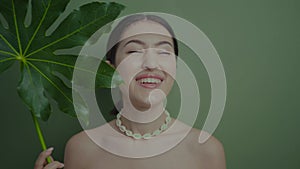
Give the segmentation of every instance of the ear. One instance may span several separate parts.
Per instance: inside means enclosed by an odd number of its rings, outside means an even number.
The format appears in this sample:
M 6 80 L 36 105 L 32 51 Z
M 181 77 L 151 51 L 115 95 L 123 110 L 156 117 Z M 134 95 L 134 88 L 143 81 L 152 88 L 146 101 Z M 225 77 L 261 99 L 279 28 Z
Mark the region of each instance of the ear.
M 105 62 L 114 68 L 116 67 L 108 60 L 105 61 Z

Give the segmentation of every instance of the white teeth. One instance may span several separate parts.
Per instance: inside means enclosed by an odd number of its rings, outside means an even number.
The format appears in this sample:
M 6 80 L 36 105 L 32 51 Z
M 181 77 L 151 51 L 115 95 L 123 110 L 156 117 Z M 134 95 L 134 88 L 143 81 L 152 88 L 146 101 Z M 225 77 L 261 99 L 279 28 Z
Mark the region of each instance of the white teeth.
M 144 78 L 140 80 L 139 81 L 139 82 L 144 83 L 159 83 L 162 81 L 160 79 L 152 78 Z

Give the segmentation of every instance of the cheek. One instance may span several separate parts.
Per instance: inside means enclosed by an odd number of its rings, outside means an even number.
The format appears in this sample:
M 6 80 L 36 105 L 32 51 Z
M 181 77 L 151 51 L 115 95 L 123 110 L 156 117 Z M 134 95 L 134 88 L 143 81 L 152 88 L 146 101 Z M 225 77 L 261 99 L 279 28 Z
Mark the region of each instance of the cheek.
M 166 95 L 168 95 L 172 88 L 174 84 L 174 79 L 173 78 L 169 76 L 169 77 L 166 81 L 166 85 L 165 85 L 163 90 L 165 91 Z
M 167 73 L 168 77 L 169 75 L 171 79 L 172 77 L 173 82 L 176 76 L 176 61 L 175 56 L 173 57 L 161 58 L 160 61 L 160 66 L 162 70 L 166 73 Z
M 137 73 L 139 73 L 141 70 L 140 63 L 141 65 L 141 59 L 132 57 L 127 57 L 123 59 L 119 62 L 116 68 L 116 70 L 117 70 L 127 86 L 129 85 L 132 80 L 136 80 L 134 79 L 133 79 Z

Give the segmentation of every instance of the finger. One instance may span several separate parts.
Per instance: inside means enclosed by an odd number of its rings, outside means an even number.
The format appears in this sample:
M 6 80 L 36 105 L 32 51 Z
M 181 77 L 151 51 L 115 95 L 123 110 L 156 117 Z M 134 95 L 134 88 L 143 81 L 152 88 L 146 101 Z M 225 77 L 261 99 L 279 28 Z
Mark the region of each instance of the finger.
M 63 168 L 64 166 L 64 164 L 57 161 L 54 161 L 44 167 L 44 169 L 52 169 Z
M 47 165 L 48 163 L 47 159 L 45 160 L 44 161 L 43 166 Z M 51 162 L 54 161 L 53 157 L 51 156 L 46 157 L 49 158 L 50 158 Z
M 35 165 L 34 169 L 42 169 L 44 164 L 46 164 L 46 158 L 51 155 L 52 152 L 54 148 L 52 147 L 50 148 L 49 148 L 46 150 L 40 153 L 35 163 Z
M 53 157 L 51 156 L 48 157 L 52 160 L 50 161 L 54 161 Z

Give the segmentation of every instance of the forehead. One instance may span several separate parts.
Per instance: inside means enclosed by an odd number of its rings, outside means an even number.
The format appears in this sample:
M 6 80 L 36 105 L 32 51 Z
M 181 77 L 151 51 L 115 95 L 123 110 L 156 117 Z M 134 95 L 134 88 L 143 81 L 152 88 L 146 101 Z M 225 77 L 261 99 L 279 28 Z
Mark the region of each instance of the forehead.
M 151 35 L 162 35 L 159 37 L 172 38 L 171 34 L 169 32 L 165 27 L 158 23 L 153 21 L 149 21 L 145 20 L 147 21 L 139 21 L 132 24 L 127 27 L 122 34 L 120 40 L 123 40 L 128 38 L 133 37 L 140 35 L 146 35 L 144 34 Z

